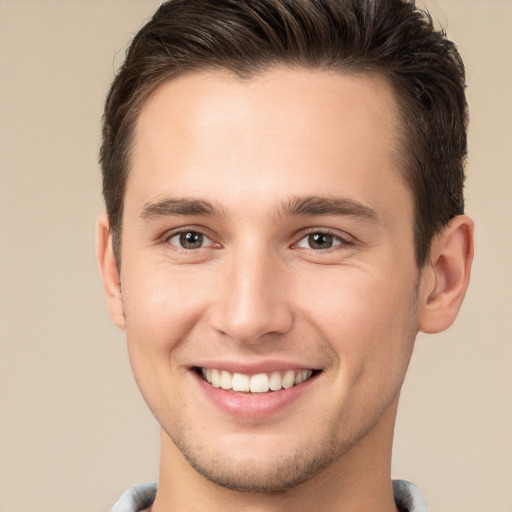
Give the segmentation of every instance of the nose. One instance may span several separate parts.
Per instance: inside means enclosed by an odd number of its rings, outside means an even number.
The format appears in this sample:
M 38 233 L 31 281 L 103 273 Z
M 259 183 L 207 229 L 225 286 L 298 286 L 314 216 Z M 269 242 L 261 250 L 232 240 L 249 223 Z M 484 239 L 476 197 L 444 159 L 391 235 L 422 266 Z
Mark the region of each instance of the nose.
M 258 344 L 286 333 L 291 329 L 293 322 L 293 315 L 290 303 L 287 299 L 289 292 L 287 284 L 286 268 L 276 257 L 264 251 L 234 254 L 224 264 L 225 266 L 220 274 L 214 304 L 211 310 L 211 318 L 213 329 L 237 342 L 247 344 Z

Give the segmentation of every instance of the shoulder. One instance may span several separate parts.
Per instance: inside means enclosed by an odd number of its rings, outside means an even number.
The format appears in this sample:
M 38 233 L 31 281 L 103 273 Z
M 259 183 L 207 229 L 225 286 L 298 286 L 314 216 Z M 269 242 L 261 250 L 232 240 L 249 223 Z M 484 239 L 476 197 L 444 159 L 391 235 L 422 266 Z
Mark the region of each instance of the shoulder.
M 142 512 L 146 509 L 151 506 L 156 496 L 157 486 L 156 482 L 151 483 L 141 484 L 129 489 L 123 494 L 113 507 L 110 512 Z M 403 480 L 393 480 L 393 489 L 395 501 L 401 512 L 428 512 L 424 499 L 419 490 L 413 483 Z
M 423 496 L 416 485 L 408 481 L 402 480 L 393 480 L 393 488 L 395 503 L 401 512 L 428 512 Z
M 137 485 L 129 489 L 123 494 L 109 512 L 142 512 L 146 509 L 151 506 L 155 498 L 157 489 L 157 485 L 156 481 L 151 483 L 146 483 Z

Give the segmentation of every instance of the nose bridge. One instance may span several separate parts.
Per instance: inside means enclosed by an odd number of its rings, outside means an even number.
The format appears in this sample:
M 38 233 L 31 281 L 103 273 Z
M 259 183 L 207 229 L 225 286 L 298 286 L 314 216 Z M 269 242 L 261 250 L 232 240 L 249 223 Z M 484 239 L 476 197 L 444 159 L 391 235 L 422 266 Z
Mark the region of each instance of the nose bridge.
M 268 247 L 253 243 L 240 244 L 225 261 L 224 276 L 214 310 L 214 325 L 217 330 L 237 341 L 247 343 L 256 342 L 268 334 L 283 334 L 290 329 L 292 321 L 292 314 L 286 299 L 285 270 L 281 261 Z

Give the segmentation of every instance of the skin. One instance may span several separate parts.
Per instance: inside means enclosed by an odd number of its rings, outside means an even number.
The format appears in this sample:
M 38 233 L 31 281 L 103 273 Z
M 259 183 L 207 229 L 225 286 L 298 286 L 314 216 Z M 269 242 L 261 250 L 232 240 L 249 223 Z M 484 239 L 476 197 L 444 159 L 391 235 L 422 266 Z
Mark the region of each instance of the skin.
M 160 85 L 144 105 L 137 124 L 131 169 L 126 188 L 120 275 L 112 251 L 107 219 L 103 216 L 98 223 L 98 253 L 111 317 L 126 333 L 131 365 L 143 396 L 162 427 L 159 489 L 152 511 L 193 510 L 366 510 L 395 511 L 390 480 L 391 445 L 399 394 L 418 330 L 434 333 L 451 325 L 457 313 L 467 287 L 472 254 L 472 222 L 465 216 L 456 217 L 434 241 L 429 263 L 420 271 L 414 261 L 412 196 L 399 171 L 401 165 L 396 101 L 388 84 L 377 76 L 348 76 L 333 72 L 275 68 L 247 82 L 222 72 L 196 73 Z M 227 362 L 232 365 L 288 365 L 318 371 L 297 398 L 267 415 L 232 414 L 211 401 L 192 366 L 219 367 Z M 180 247 L 179 229 L 204 235 L 202 247 Z M 325 245 L 312 247 L 310 234 L 324 236 Z

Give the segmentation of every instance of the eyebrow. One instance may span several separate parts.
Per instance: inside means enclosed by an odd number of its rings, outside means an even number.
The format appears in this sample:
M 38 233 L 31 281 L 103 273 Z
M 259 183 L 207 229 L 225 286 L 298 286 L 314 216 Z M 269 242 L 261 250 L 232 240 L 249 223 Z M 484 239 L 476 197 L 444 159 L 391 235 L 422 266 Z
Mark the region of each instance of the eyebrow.
M 200 216 L 226 218 L 226 213 L 220 205 L 217 206 L 208 201 L 202 200 L 183 198 L 167 198 L 157 202 L 149 202 L 145 204 L 139 216 L 142 220 L 150 220 L 163 217 L 172 216 Z
M 292 197 L 277 210 L 278 216 L 348 216 L 358 218 L 363 220 L 380 221 L 379 216 L 375 210 L 359 202 L 347 198 L 316 196 L 308 196 L 306 197 Z
M 376 211 L 369 207 L 351 199 L 345 198 L 322 196 L 308 196 L 304 197 L 292 197 L 276 208 L 276 219 L 285 216 L 349 216 L 365 220 L 379 221 L 379 217 Z M 215 217 L 223 219 L 227 218 L 227 211 L 220 205 L 216 205 L 206 200 L 183 198 L 167 198 L 161 201 L 145 203 L 139 217 L 144 220 L 150 220 L 170 216 L 192 216 Z

